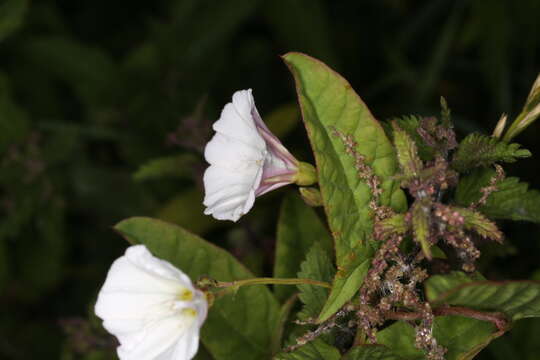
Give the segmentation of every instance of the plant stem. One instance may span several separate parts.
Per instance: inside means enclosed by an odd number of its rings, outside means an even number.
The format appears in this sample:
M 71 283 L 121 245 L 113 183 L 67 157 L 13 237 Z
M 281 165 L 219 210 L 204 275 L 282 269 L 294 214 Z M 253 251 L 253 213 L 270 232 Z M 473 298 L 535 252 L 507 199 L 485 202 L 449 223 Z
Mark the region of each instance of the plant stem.
M 463 307 L 457 307 L 444 306 L 433 309 L 433 314 L 437 316 L 444 316 L 453 315 L 462 316 L 484 321 L 488 321 L 494 324 L 498 330 L 504 332 L 508 330 L 509 320 L 505 314 L 500 312 L 485 312 Z M 394 312 L 390 311 L 390 312 L 385 313 L 385 318 L 389 320 L 402 320 L 409 321 L 421 319 L 423 318 L 423 314 L 418 312 L 412 312 L 398 311 Z
M 331 287 L 330 283 L 310 279 L 292 278 L 288 279 L 280 278 L 268 278 L 265 277 L 261 278 L 254 278 L 242 280 L 233 281 L 229 282 L 220 282 L 218 281 L 215 287 L 223 288 L 232 287 L 237 288 L 242 286 L 251 285 L 266 285 L 270 284 L 279 285 L 299 285 L 303 284 L 319 286 L 328 288 L 332 288 Z

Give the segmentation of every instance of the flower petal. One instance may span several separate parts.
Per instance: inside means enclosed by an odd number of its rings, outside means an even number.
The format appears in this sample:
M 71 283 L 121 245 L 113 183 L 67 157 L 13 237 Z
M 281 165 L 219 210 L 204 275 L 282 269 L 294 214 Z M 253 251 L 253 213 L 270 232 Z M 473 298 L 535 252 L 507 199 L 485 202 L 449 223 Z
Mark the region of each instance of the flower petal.
M 117 350 L 118 355 L 121 360 L 152 360 L 164 353 L 168 352 L 177 345 L 182 338 L 186 338 L 190 335 L 193 335 L 193 331 L 188 331 L 195 325 L 195 318 L 191 317 L 189 318 L 185 316 L 181 317 L 175 315 L 164 318 L 158 319 L 140 330 L 138 334 L 134 334 L 139 341 L 135 342 L 124 341 Z M 192 357 L 179 357 L 176 359 L 189 359 Z
M 209 143 L 205 147 L 205 160 L 212 165 L 217 165 L 237 171 L 242 172 L 249 171 L 254 168 L 259 168 L 263 166 L 266 154 L 266 151 L 264 147 L 262 149 L 239 141 L 221 133 L 216 133 Z
M 120 360 L 183 359 L 190 360 L 198 350 L 199 330 L 207 315 L 208 306 L 205 295 L 200 291 L 194 288 L 189 277 L 169 263 L 153 257 L 143 244 L 128 248 L 125 255 L 115 261 L 111 267 L 106 280 L 98 296 L 95 308 L 96 315 L 103 319 L 103 327 L 117 337 L 120 343 L 117 351 Z

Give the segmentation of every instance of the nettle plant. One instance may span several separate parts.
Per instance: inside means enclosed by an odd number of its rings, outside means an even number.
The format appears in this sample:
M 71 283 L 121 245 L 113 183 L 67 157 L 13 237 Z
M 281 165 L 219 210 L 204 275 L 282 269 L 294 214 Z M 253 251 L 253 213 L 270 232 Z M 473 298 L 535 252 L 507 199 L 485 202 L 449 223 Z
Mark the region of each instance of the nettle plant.
M 177 226 L 149 218 L 129 218 L 114 227 L 133 245 L 113 264 L 94 308 L 105 327 L 119 339 L 118 355 L 122 359 L 300 359 L 471 359 L 493 340 L 508 331 L 518 319 L 540 316 L 540 283 L 532 281 L 489 281 L 476 271 L 475 264 L 481 256 L 480 245 L 488 241 L 503 243 L 504 237 L 493 219 L 537 220 L 540 208 L 540 195 L 515 178 L 507 178 L 501 165 L 532 155 L 509 141 L 536 119 L 540 112 L 540 76 L 534 84 L 523 111 L 505 132 L 507 117 L 502 116 L 492 135 L 470 134 L 458 143 L 446 102 L 441 99 L 441 117 L 406 116 L 382 123 L 376 120 L 346 80 L 319 61 L 299 53 L 289 53 L 283 57 L 294 77 L 303 118 L 317 167 L 298 161 L 267 128 L 256 109 L 251 90 L 237 91 L 213 127 L 216 133 L 205 149 L 205 158 L 210 164 L 204 175 L 206 212 L 218 219 L 236 221 L 253 207 L 256 197 L 281 186 L 296 183 L 304 201 L 298 196 L 289 196 L 284 199 L 277 229 L 274 278 L 256 278 L 228 252 Z M 324 206 L 326 224 L 313 207 Z M 199 352 L 199 333 L 205 350 Z

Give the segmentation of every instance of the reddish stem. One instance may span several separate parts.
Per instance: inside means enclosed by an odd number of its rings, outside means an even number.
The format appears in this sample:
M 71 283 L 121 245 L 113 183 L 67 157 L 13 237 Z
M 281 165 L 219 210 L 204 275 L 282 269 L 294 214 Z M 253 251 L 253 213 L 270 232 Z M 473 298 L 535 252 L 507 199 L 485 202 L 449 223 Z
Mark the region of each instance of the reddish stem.
M 500 312 L 485 312 L 463 307 L 457 307 L 444 306 L 433 309 L 433 314 L 437 316 L 444 316 L 453 315 L 462 316 L 484 321 L 488 321 L 494 324 L 498 330 L 504 332 L 508 330 L 509 320 L 505 314 Z M 421 313 L 415 312 L 396 311 L 396 312 L 391 311 L 384 314 L 385 318 L 391 320 L 400 320 L 411 321 L 421 319 L 424 317 Z

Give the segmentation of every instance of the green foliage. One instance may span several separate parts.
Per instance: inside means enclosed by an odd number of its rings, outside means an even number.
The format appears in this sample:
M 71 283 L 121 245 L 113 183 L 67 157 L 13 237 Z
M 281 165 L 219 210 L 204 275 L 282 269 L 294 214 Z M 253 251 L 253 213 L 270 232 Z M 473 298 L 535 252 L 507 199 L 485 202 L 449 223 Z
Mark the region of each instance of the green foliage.
M 452 210 L 458 212 L 463 218 L 465 228 L 474 231 L 483 237 L 498 241 L 502 241 L 502 234 L 497 227 L 495 223 L 491 221 L 484 216 L 478 212 L 470 209 L 464 208 L 451 207 Z
M 458 316 L 440 316 L 435 318 L 433 329 L 433 333 L 439 344 L 448 349 L 448 351 L 445 355 L 445 360 L 468 360 L 472 359 L 497 336 L 494 326 L 489 322 Z M 379 343 L 386 346 L 404 359 L 409 360 L 423 360 L 425 357 L 422 352 L 415 347 L 415 329 L 409 324 L 402 321 L 398 321 L 380 332 L 377 337 Z
M 85 45 L 63 36 L 45 36 L 35 37 L 30 41 L 24 43 L 21 51 L 27 60 L 34 66 L 56 80 L 59 80 L 71 88 L 86 107 L 88 111 L 100 111 L 89 115 L 102 117 L 106 106 L 110 106 L 116 99 L 121 84 L 118 67 L 108 54 L 97 48 Z
M 529 221 L 533 222 L 540 223 L 540 192 L 537 190 L 529 190 L 529 184 L 521 182 L 515 177 L 509 177 L 496 184 L 497 190 L 490 195 L 485 205 L 478 208 L 482 213 L 492 218 Z M 486 169 L 479 169 L 474 171 L 469 175 L 462 177 L 458 185 L 455 196 L 455 200 L 459 205 L 466 206 L 480 199 L 481 195 L 480 189 L 489 185 L 489 181 L 495 174 L 494 170 Z
M 16 144 L 23 141 L 30 131 L 30 125 L 26 114 L 12 99 L 11 89 L 8 78 L 4 74 L 0 73 L 0 154 L 3 154 L 11 144 Z
M 28 0 L 4 0 L 0 5 L 0 42 L 20 28 L 23 23 L 28 7 Z
M 270 356 L 272 336 L 277 324 L 279 310 L 277 301 L 265 286 L 247 286 L 239 289 L 235 294 L 220 298 L 215 301 L 206 321 L 201 334 L 203 343 L 216 360 L 230 359 L 232 354 L 239 359 L 266 358 Z M 179 227 L 153 219 L 140 217 L 125 220 L 116 225 L 115 229 L 133 244 L 144 243 L 154 255 L 170 262 L 181 269 L 193 279 L 206 275 L 222 281 L 228 281 L 253 277 L 248 270 L 228 253 Z
M 404 358 L 396 355 L 389 349 L 383 346 L 379 345 L 367 345 L 355 347 L 346 354 L 341 360 L 400 360 Z
M 314 246 L 318 244 L 320 245 L 319 251 L 326 257 L 332 252 L 332 241 L 329 233 L 313 209 L 309 207 L 296 195 L 290 194 L 283 201 L 278 222 L 274 268 L 273 275 L 278 278 L 291 278 L 296 276 L 300 269 L 300 265 L 306 258 L 308 252 L 317 251 Z M 277 298 L 283 300 L 292 295 L 294 291 L 294 287 L 275 287 L 275 293 Z M 319 253 L 314 254 L 315 260 Z M 317 272 L 311 275 L 318 276 Z M 323 280 L 330 282 L 330 279 Z
M 396 122 L 393 122 L 394 145 L 397 153 L 397 158 L 404 176 L 408 179 L 413 178 L 418 176 L 423 167 L 422 163 L 417 153 L 417 149 L 416 145 L 410 136 L 405 131 L 400 129 Z
M 403 214 L 397 214 L 393 216 L 382 220 L 378 222 L 375 231 L 379 232 L 381 238 L 385 238 L 392 234 L 405 234 L 408 230 L 408 225 Z
M 188 189 L 173 196 L 159 208 L 155 215 L 159 219 L 181 226 L 190 231 L 197 233 L 204 233 L 222 224 L 210 216 L 204 214 L 204 207 L 202 203 L 203 195 L 199 189 L 193 188 Z M 186 211 L 189 207 L 190 211 Z
M 465 172 L 476 167 L 488 166 L 494 163 L 501 162 L 505 162 L 510 163 L 515 161 L 520 158 L 525 158 L 532 155 L 528 150 L 519 148 L 521 145 L 514 143 L 507 143 L 491 136 L 473 133 L 463 139 L 460 143 L 456 153 L 453 158 L 452 165 L 458 172 Z
M 300 122 L 300 112 L 296 103 L 288 103 L 278 107 L 269 113 L 264 116 L 265 123 L 273 134 L 278 138 L 282 138 L 286 136 L 295 129 Z
M 386 132 L 389 137 L 394 138 L 394 129 L 391 123 L 396 123 L 398 127 L 408 134 L 409 136 L 414 142 L 417 148 L 417 153 L 421 160 L 428 161 L 434 158 L 435 151 L 432 147 L 425 143 L 424 139 L 419 135 L 418 129 L 421 123 L 421 117 L 413 115 L 409 115 L 391 119 L 391 121 L 383 123 Z
M 318 339 L 303 346 L 292 352 L 288 353 L 282 353 L 277 355 L 274 359 L 277 360 L 319 360 L 323 359 L 328 360 L 337 360 L 342 359 L 338 349 L 327 344 L 323 341 Z
M 320 243 L 315 243 L 307 254 L 306 259 L 301 265 L 301 269 L 296 277 L 322 281 L 330 283 L 335 275 L 335 271 L 327 252 Z M 329 290 L 323 287 L 305 284 L 297 285 L 300 292 L 299 297 L 304 306 L 298 316 L 300 320 L 306 320 L 310 318 L 316 318 L 320 313 L 328 298 Z
M 521 113 L 517 117 L 511 125 L 507 132 L 504 136 L 504 140 L 509 141 L 520 133 L 536 120 L 540 115 L 540 73 L 533 84 Z
M 193 154 L 186 153 L 174 156 L 170 156 L 153 159 L 140 166 L 138 170 L 134 173 L 133 177 L 135 181 L 144 181 L 152 179 L 157 179 L 167 177 L 184 177 L 189 174 L 193 167 L 198 161 L 198 160 Z
M 380 125 L 373 117 L 365 105 L 344 79 L 321 62 L 300 53 L 289 53 L 283 57 L 294 76 L 303 118 L 316 160 L 320 187 L 331 231 L 334 236 L 337 264 L 340 269 L 337 273 L 329 299 L 319 318 L 322 322 L 339 309 L 359 288 L 372 252 L 368 244 L 373 224 L 368 205 L 371 194 L 369 187 L 359 176 L 358 170 L 355 165 L 358 156 L 363 157 L 363 161 L 372 167 L 376 175 L 381 178 L 383 193 L 381 202 L 385 205 L 391 205 L 398 209 L 403 209 L 405 205 L 405 198 L 396 181 L 391 178 L 397 170 L 397 164 L 393 150 Z M 347 145 L 358 154 L 347 154 Z M 351 144 L 345 144 L 343 138 L 349 136 Z M 339 207 L 331 205 L 340 203 Z
M 427 259 L 432 259 L 431 247 L 431 243 L 429 242 L 430 230 L 430 204 L 425 204 L 419 201 L 418 201 L 413 204 L 412 215 L 412 226 L 415 237 L 415 240 L 419 242 L 421 246 L 423 254 L 425 255 Z
M 454 287 L 447 287 L 451 282 L 446 281 L 444 275 L 437 275 L 430 278 L 427 282 L 428 291 L 427 292 L 430 302 L 434 304 L 446 304 L 469 307 L 480 310 L 493 311 L 500 311 L 506 314 L 513 320 L 529 317 L 540 317 L 540 282 L 534 281 L 504 281 L 500 282 L 490 281 L 470 281 Z

